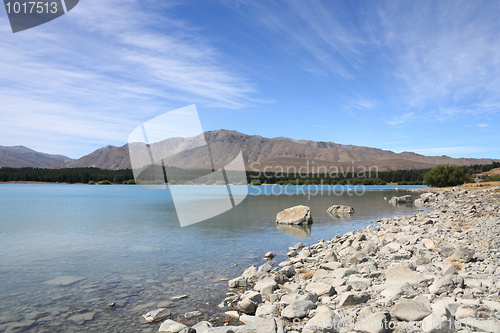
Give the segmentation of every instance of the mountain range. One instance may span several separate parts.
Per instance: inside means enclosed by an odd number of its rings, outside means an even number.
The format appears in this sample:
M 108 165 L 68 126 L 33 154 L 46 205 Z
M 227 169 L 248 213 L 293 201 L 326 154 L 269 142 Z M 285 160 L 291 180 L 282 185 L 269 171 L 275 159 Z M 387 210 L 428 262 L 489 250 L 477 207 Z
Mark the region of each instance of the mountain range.
M 299 168 L 304 165 L 329 168 L 334 167 L 362 166 L 369 167 L 375 166 L 381 171 L 386 170 L 417 169 L 430 168 L 442 164 L 458 165 L 491 164 L 495 159 L 452 158 L 447 156 L 426 156 L 410 152 L 396 153 L 388 150 L 318 141 L 296 140 L 284 137 L 268 138 L 255 135 L 248 135 L 228 130 L 216 130 L 201 134 L 209 144 L 213 155 L 213 162 L 218 166 L 228 164 L 241 149 L 247 170 L 258 170 L 281 171 L 291 167 Z M 74 159 L 61 155 L 52 155 L 38 152 L 23 146 L 8 147 L 0 146 L 0 166 L 9 167 L 32 167 L 47 168 L 78 167 L 94 167 L 106 169 L 122 169 L 131 168 L 128 144 L 119 147 L 108 145 L 78 159 Z M 171 138 L 156 144 L 171 150 L 178 150 L 182 152 L 177 155 L 176 161 L 185 167 L 192 168 L 205 168 L 207 157 L 203 149 L 195 148 L 200 141 L 200 136 L 188 138 Z

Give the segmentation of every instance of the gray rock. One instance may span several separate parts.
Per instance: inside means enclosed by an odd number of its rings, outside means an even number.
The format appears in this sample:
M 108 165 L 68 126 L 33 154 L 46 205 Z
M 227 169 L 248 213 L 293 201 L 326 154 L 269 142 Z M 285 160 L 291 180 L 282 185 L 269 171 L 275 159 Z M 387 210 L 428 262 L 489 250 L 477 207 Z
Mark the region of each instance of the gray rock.
M 334 294 L 335 293 L 335 289 L 330 285 L 325 283 L 319 282 L 315 282 L 317 283 L 311 283 L 306 287 L 306 291 L 313 293 L 314 293 L 319 296 L 330 296 Z
M 260 291 L 266 288 L 270 288 L 273 290 L 277 289 L 278 285 L 273 277 L 267 277 L 257 282 L 254 287 L 255 290 Z
M 265 258 L 270 260 L 270 259 L 274 258 L 275 254 L 272 252 L 267 252 L 264 256 Z
M 433 312 L 422 304 L 411 300 L 401 300 L 396 303 L 391 312 L 391 315 L 402 321 L 419 321 L 423 319 Z
M 364 292 L 357 293 L 355 292 L 350 292 L 342 294 L 339 300 L 339 306 L 347 306 L 360 304 L 365 303 L 370 299 L 370 295 L 368 293 Z
M 413 203 L 412 202 L 412 196 L 410 195 L 404 195 L 406 196 L 395 197 L 397 196 L 392 197 L 389 201 L 389 203 L 394 205 L 399 204 Z
M 461 262 L 466 263 L 470 262 L 474 257 L 474 251 L 470 249 L 466 248 L 460 248 L 452 254 L 449 258 L 450 261 L 457 261 Z
M 75 283 L 85 279 L 85 277 L 77 276 L 59 276 L 43 283 L 50 285 L 63 286 L 67 286 Z
M 196 330 L 196 333 L 205 333 L 209 329 L 213 327 L 213 326 L 210 322 L 206 321 L 203 321 L 199 322 L 193 326 L 191 327 Z
M 302 318 L 306 316 L 309 310 L 315 308 L 315 304 L 311 301 L 306 299 L 300 299 L 291 303 L 283 309 L 281 315 L 286 318 L 290 319 L 297 318 Z
M 449 274 L 442 277 L 433 283 L 429 288 L 429 292 L 439 295 L 450 292 L 455 288 L 457 278 L 460 279 L 462 278 L 458 277 L 454 277 L 456 276 L 454 275 Z
M 195 311 L 186 312 L 184 315 L 184 318 L 189 319 L 190 319 L 201 316 L 203 314 L 199 311 L 195 310 Z
M 161 325 L 158 332 L 174 333 L 178 333 L 182 331 L 183 329 L 187 328 L 187 326 L 183 324 L 176 322 L 172 320 L 168 319 L 169 320 L 164 321 Z
M 447 308 L 441 305 L 434 305 L 432 314 L 428 316 L 422 320 L 422 331 L 426 333 L 450 333 L 455 332 L 455 320 L 453 316 Z
M 307 206 L 300 205 L 288 208 L 278 213 L 276 219 L 276 223 L 281 224 L 290 224 L 297 225 L 308 224 L 312 224 L 312 219 L 310 209 L 311 208 Z
M 251 315 L 255 314 L 256 309 L 257 307 L 257 303 L 253 301 L 249 298 L 246 298 L 242 300 L 237 304 L 237 309 L 242 312 L 246 314 Z
M 247 280 L 245 277 L 241 276 L 234 279 L 228 281 L 228 284 L 229 288 L 246 288 L 247 286 Z
M 500 321 L 496 320 L 487 320 L 475 318 L 463 318 L 458 320 L 459 325 L 456 326 L 463 327 L 467 327 L 481 332 L 500 333 Z
M 334 205 L 330 207 L 325 211 L 331 216 L 334 217 L 343 217 L 350 216 L 353 212 L 354 214 L 354 210 L 352 207 L 341 205 Z
M 154 322 L 159 321 L 167 317 L 171 314 L 167 309 L 163 308 L 158 308 L 158 309 L 151 311 L 150 311 L 143 315 L 142 316 L 146 322 L 150 323 Z
M 365 318 L 361 317 L 356 324 L 356 331 L 367 333 L 384 333 L 389 332 L 389 325 L 391 317 L 388 313 L 378 312 L 371 315 Z
M 304 327 L 302 331 L 304 333 L 317 333 L 330 332 L 334 333 L 339 332 L 339 328 L 341 328 L 340 318 L 332 309 L 327 306 L 322 305 L 318 307 L 316 314 L 310 319 Z

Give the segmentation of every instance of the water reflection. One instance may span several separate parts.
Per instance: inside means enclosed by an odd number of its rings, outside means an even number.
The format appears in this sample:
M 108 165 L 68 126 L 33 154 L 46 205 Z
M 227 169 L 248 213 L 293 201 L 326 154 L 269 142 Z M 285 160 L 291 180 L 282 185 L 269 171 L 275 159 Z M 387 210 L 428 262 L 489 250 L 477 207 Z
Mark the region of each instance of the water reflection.
M 283 231 L 288 234 L 292 235 L 299 239 L 305 239 L 310 237 L 311 233 L 311 225 L 289 225 L 277 224 L 276 226 L 279 230 Z

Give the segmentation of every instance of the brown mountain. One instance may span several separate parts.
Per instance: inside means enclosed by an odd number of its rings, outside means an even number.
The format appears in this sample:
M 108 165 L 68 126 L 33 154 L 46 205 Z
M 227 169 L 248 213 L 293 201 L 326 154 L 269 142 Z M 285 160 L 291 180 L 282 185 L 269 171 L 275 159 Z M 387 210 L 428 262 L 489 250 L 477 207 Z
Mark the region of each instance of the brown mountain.
M 23 146 L 0 146 L 0 167 L 12 167 L 16 168 L 25 167 L 54 168 L 64 167 L 69 162 L 73 160 L 67 156 L 47 154 L 39 152 Z
M 350 145 L 345 145 L 329 142 L 298 140 L 283 137 L 269 138 L 253 135 L 246 135 L 235 131 L 223 130 L 205 132 L 205 137 L 210 146 L 214 163 L 218 166 L 229 163 L 241 149 L 246 164 L 247 170 L 258 170 L 281 171 L 308 167 L 308 172 L 330 172 L 331 168 L 364 167 L 377 167 L 379 171 L 387 170 L 431 168 L 440 164 L 467 165 L 492 163 L 494 159 L 453 158 L 446 156 L 425 156 L 410 152 L 396 153 L 388 150 Z M 167 165 L 182 165 L 188 168 L 207 168 L 210 164 L 207 158 L 207 150 L 202 148 L 191 149 L 200 140 L 199 136 L 191 138 L 172 138 L 151 145 L 157 147 L 166 147 L 169 151 L 176 150 L 181 152 L 177 155 L 173 164 L 166 160 Z M 128 144 L 121 147 L 110 146 L 104 147 L 68 164 L 67 167 L 94 167 L 110 169 L 131 168 L 129 157 Z

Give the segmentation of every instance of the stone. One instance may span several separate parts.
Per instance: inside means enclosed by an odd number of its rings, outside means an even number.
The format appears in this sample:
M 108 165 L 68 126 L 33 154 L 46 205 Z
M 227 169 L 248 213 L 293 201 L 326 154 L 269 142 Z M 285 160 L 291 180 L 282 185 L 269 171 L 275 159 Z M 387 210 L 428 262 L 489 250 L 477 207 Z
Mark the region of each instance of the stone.
M 313 293 L 314 293 L 319 296 L 330 296 L 334 294 L 335 293 L 335 289 L 330 285 L 325 283 L 319 282 L 314 282 L 316 283 L 311 283 L 306 287 L 306 291 Z
M 458 327 L 467 328 L 471 328 L 475 331 L 494 333 L 500 333 L 500 322 L 497 320 L 488 320 L 473 318 L 463 318 L 458 320 Z
M 370 299 L 370 295 L 368 293 L 364 292 L 357 293 L 355 292 L 350 292 L 346 293 L 343 293 L 340 298 L 339 301 L 339 307 L 354 305 L 365 303 Z
M 458 273 L 455 267 L 452 263 L 449 263 L 443 267 L 442 272 L 443 275 L 454 275 L 458 274 Z
M 369 258 L 365 251 L 357 251 L 355 254 L 350 257 L 349 262 L 350 263 L 355 265 L 358 264 L 366 262 Z
M 158 331 L 158 332 L 173 333 L 178 333 L 180 332 L 187 327 L 186 325 L 179 323 L 169 319 L 168 319 L 162 323 Z
M 276 219 L 276 223 L 281 224 L 290 224 L 297 225 L 308 224 L 312 224 L 312 219 L 310 209 L 310 207 L 302 205 L 294 206 L 295 207 L 288 208 L 278 213 Z
M 413 203 L 412 202 L 412 196 L 410 195 L 404 195 L 406 196 L 395 197 L 397 196 L 392 197 L 389 201 L 389 203 L 394 205 L 399 204 Z
M 252 315 L 255 314 L 256 309 L 257 307 L 257 303 L 253 301 L 249 298 L 246 298 L 242 300 L 237 304 L 237 309 L 242 312 L 246 314 Z
M 455 320 L 453 316 L 448 309 L 440 304 L 436 305 L 433 305 L 432 313 L 428 316 L 422 320 L 421 324 L 422 332 L 429 333 L 451 333 L 455 332 Z
M 320 265 L 320 268 L 326 270 L 335 270 L 343 267 L 342 263 L 338 262 L 328 262 Z
M 417 285 L 427 280 L 428 279 L 419 273 L 414 271 L 405 265 L 398 264 L 388 268 L 385 272 L 386 280 L 386 285 L 403 285 L 407 283 L 411 285 Z
M 422 304 L 411 300 L 401 300 L 396 303 L 391 312 L 391 315 L 402 321 L 419 321 L 423 319 L 433 312 Z
M 296 273 L 296 272 L 293 266 L 285 266 L 287 267 L 283 267 L 280 271 L 284 274 L 289 278 L 293 277 Z
M 267 277 L 257 282 L 254 287 L 255 290 L 260 291 L 266 288 L 270 288 L 273 290 L 277 289 L 278 287 L 278 285 L 273 277 Z
M 275 254 L 272 252 L 267 252 L 264 256 L 265 258 L 270 260 L 274 258 Z
M 354 209 L 352 207 L 341 205 L 334 205 L 330 207 L 325 211 L 331 216 L 334 217 L 345 217 L 349 216 L 354 213 Z
M 279 308 L 276 304 L 272 304 L 266 303 L 267 304 L 263 304 L 258 307 L 255 313 L 255 316 L 263 318 L 269 318 L 278 317 L 279 312 Z
M 306 316 L 309 310 L 315 308 L 315 304 L 311 301 L 306 299 L 299 299 L 295 301 L 286 306 L 281 313 L 282 316 L 289 319 L 300 318 L 302 318 Z
M 372 283 L 372 279 L 366 278 L 364 278 L 358 275 L 350 275 L 347 281 L 348 285 L 352 286 L 353 289 L 363 291 L 371 287 Z
M 367 333 L 384 333 L 389 332 L 389 325 L 391 317 L 388 313 L 380 312 L 372 314 L 365 318 L 361 318 L 357 321 L 356 326 L 356 331 Z
M 241 276 L 234 279 L 228 281 L 228 284 L 229 288 L 246 288 L 247 286 L 247 280 L 245 277 Z
M 167 317 L 171 314 L 167 309 L 163 308 L 158 308 L 158 309 L 151 311 L 150 311 L 143 315 L 142 316 L 147 323 L 151 323 L 162 320 L 163 319 Z
M 474 257 L 474 251 L 467 248 L 460 248 L 451 255 L 448 259 L 451 261 L 457 261 L 461 262 L 466 263 L 470 262 Z
M 59 276 L 44 282 L 45 284 L 59 286 L 67 286 L 75 283 L 85 279 L 85 277 L 77 276 Z
M 213 326 L 210 322 L 206 321 L 201 321 L 191 327 L 196 330 L 197 333 L 203 333 L 207 331 L 209 331 L 207 330 L 213 327 Z
M 171 300 L 178 300 L 182 299 L 187 298 L 188 295 L 184 294 L 185 295 L 178 295 L 171 298 Z
M 429 285 L 429 292 L 439 295 L 449 292 L 453 290 L 455 286 L 454 277 L 453 275 L 448 274 L 435 281 L 430 287 Z
M 189 319 L 190 319 L 201 316 L 203 314 L 199 311 L 195 310 L 195 311 L 186 312 L 184 315 L 184 318 Z
M 330 332 L 334 333 L 338 332 L 341 327 L 341 318 L 328 306 L 323 305 L 318 307 L 316 314 L 307 322 L 302 331 L 304 333 L 317 333 Z

